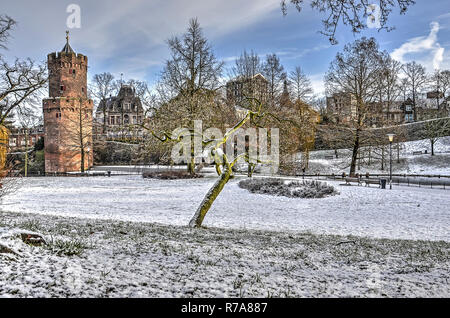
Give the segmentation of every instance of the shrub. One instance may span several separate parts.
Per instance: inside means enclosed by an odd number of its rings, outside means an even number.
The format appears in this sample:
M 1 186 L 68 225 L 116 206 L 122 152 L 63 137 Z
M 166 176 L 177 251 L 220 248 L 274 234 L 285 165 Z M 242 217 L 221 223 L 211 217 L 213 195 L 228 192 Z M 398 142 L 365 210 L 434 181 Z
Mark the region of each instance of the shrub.
M 321 198 L 339 194 L 339 192 L 332 186 L 324 182 L 312 180 L 293 181 L 276 178 L 261 178 L 253 179 L 240 180 L 239 187 L 247 190 L 253 193 L 283 196 L 294 198 Z
M 163 179 L 163 180 L 184 179 L 200 178 L 204 176 L 199 174 L 195 174 L 191 175 L 187 171 L 179 170 L 166 170 L 164 171 L 147 171 L 143 173 L 143 178 Z
M 44 150 L 40 150 L 35 152 L 34 160 L 33 160 L 29 162 L 28 171 L 29 174 L 44 174 L 45 172 Z

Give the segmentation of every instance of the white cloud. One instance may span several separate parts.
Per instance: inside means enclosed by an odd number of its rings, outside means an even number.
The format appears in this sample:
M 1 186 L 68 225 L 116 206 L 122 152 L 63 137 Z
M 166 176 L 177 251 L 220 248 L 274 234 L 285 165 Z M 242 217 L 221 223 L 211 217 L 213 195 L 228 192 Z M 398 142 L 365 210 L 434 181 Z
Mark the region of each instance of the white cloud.
M 433 64 L 433 68 L 436 69 L 440 69 L 440 65 L 441 65 L 444 59 L 444 55 L 445 49 L 441 47 L 439 47 L 436 51 L 434 55 Z
M 445 19 L 450 18 L 450 12 L 448 13 L 446 13 L 438 16 L 437 19 Z
M 310 48 L 305 48 L 300 50 L 294 49 L 294 51 L 292 52 L 285 52 L 284 56 L 285 55 L 286 55 L 285 59 L 300 59 L 310 54 L 325 50 L 331 47 L 331 45 L 329 44 L 321 44 Z
M 438 22 L 432 22 L 430 25 L 431 29 L 428 36 L 422 36 L 413 38 L 409 40 L 396 49 L 391 53 L 391 57 L 403 63 L 414 60 L 426 66 L 429 71 L 440 68 L 444 58 L 445 48 L 441 47 L 440 43 L 438 43 L 438 33 L 440 29 L 440 26 Z
M 81 6 L 81 29 L 71 29 L 71 44 L 74 50 L 89 56 L 91 69 L 90 74 L 101 71 L 106 71 L 138 78 L 145 77 L 163 64 L 168 57 L 166 41 L 169 37 L 185 32 L 190 18 L 197 17 L 208 39 L 213 43 L 239 30 L 244 31 L 251 26 L 265 19 L 273 12 L 280 9 L 279 0 L 252 1 L 232 0 L 202 0 L 190 1 L 168 0 L 129 0 L 122 2 L 78 0 L 76 3 Z M 67 2 L 57 0 L 46 0 L 42 3 L 18 0 L 5 2 L 5 9 L 2 2 L 2 9 L 19 21 L 19 25 L 13 36 L 21 41 L 12 41 L 7 56 L 31 57 L 43 61 L 47 53 L 61 49 L 65 41 L 66 19 L 68 15 L 66 11 Z
M 325 87 L 324 78 L 325 74 L 321 73 L 317 74 L 316 74 L 309 76 L 314 93 L 315 94 L 319 96 L 325 96 Z

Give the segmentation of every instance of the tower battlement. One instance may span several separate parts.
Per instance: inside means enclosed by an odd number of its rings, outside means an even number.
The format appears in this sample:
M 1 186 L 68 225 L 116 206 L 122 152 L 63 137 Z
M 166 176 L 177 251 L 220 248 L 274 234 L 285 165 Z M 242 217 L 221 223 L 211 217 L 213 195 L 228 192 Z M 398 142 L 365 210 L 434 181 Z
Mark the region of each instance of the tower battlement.
M 67 38 L 67 42 L 61 52 L 56 52 L 48 54 L 49 84 L 49 97 L 80 97 L 87 98 L 87 81 L 88 59 L 86 55 L 75 53 L 68 42 L 68 35 Z
M 69 59 L 78 61 L 80 63 L 86 63 L 87 65 L 88 57 L 82 54 L 78 53 L 55 52 L 54 52 L 47 55 L 48 61 L 49 63 L 52 62 L 63 59 Z

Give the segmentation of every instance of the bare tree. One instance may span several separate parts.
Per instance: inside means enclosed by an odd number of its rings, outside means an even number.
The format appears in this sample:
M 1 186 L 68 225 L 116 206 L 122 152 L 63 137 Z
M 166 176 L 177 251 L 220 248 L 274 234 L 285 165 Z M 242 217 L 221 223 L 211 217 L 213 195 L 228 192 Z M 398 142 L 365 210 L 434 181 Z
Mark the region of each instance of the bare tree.
M 73 109 L 73 111 L 67 110 L 61 115 L 66 117 L 65 123 L 62 127 L 66 142 L 64 152 L 65 155 L 70 155 L 74 158 L 79 158 L 80 166 L 80 172 L 85 172 L 86 168 L 94 163 L 89 160 L 92 156 L 92 137 L 93 133 L 92 128 L 92 124 L 93 116 L 91 108 L 84 106 L 84 100 L 80 99 Z
M 386 123 L 392 122 L 392 118 L 390 118 L 393 104 L 398 98 L 401 92 L 399 82 L 399 76 L 401 69 L 401 63 L 391 58 L 387 52 L 382 52 L 380 62 L 380 69 L 377 75 L 377 86 L 379 101 L 381 108 L 381 113 L 386 113 L 386 118 L 382 118 L 381 120 Z
M 435 96 L 437 109 L 440 111 L 442 100 L 445 99 L 447 93 L 450 87 L 450 71 L 447 70 L 443 71 L 439 70 L 435 70 L 435 71 L 430 77 L 428 82 L 431 89 Z
M 450 120 L 447 116 L 447 118 L 440 118 L 436 119 L 436 118 L 426 120 L 423 122 L 423 126 L 421 130 L 423 139 L 429 139 L 431 151 L 431 155 L 433 156 L 435 155 L 435 151 L 434 147 L 436 143 L 440 138 L 450 135 Z
M 399 83 L 399 89 L 401 93 L 401 96 L 404 103 L 406 101 L 408 96 L 409 96 L 409 92 L 408 85 L 409 87 L 408 80 L 405 76 L 405 78 L 402 78 Z
M 12 118 L 14 111 L 22 105 L 34 102 L 41 97 L 41 89 L 47 85 L 47 76 L 45 64 L 37 64 L 30 59 L 22 60 L 17 59 L 12 63 L 8 63 L 4 57 L 0 54 L 0 133 L 3 145 L 0 145 L 0 179 L 4 179 L 0 183 L 0 197 L 13 188 L 11 179 L 5 181 L 4 177 L 8 174 L 12 166 L 6 162 L 6 156 L 8 137 L 8 130 L 3 126 Z M 0 49 L 7 49 L 7 44 L 11 34 L 10 34 L 17 22 L 6 15 L 0 15 Z M 8 181 L 9 187 L 4 183 Z
M 176 113 L 182 114 L 177 121 L 180 125 L 193 129 L 193 122 L 197 119 L 202 119 L 204 107 L 198 102 L 205 96 L 209 95 L 220 87 L 220 78 L 222 73 L 223 63 L 217 60 L 208 41 L 204 36 L 198 20 L 195 18 L 189 21 L 187 32 L 180 37 L 174 37 L 168 40 L 169 49 L 171 53 L 171 58 L 167 61 L 161 75 L 161 81 L 159 87 L 159 91 L 161 98 L 165 101 L 166 105 L 170 102 L 175 102 L 179 108 Z M 191 174 L 195 174 L 195 159 L 192 154 L 191 161 L 188 164 L 188 170 Z
M 12 111 L 20 105 L 33 99 L 37 99 L 41 97 L 42 89 L 47 83 L 47 75 L 45 65 L 35 65 L 34 61 L 28 60 L 24 61 L 16 60 L 14 64 L 10 65 L 6 62 L 0 59 L 0 125 L 4 124 L 6 118 L 10 115 Z
M 342 53 L 338 53 L 335 59 L 331 64 L 326 76 L 326 84 L 328 92 L 342 92 L 353 95 L 355 101 L 354 110 L 351 119 L 347 125 L 353 136 L 352 149 L 352 157 L 350 167 L 350 175 L 354 175 L 356 170 L 356 164 L 360 147 L 362 142 L 362 133 L 367 126 L 367 119 L 370 119 L 370 103 L 373 102 L 376 95 L 376 86 L 377 76 L 380 69 L 380 54 L 376 40 L 373 38 L 368 39 L 363 37 L 363 38 L 345 46 Z
M 376 1 L 372 0 L 314 0 L 310 2 L 311 8 L 325 14 L 326 18 L 322 20 L 323 30 L 319 32 L 328 37 L 332 44 L 338 44 L 335 35 L 339 24 L 348 25 L 354 34 L 359 33 L 368 27 L 367 20 L 374 23 L 376 13 L 372 13 L 376 8 L 374 4 L 378 6 L 379 12 L 379 30 L 384 29 L 388 31 L 394 29 L 387 26 L 388 17 L 397 5 L 401 14 L 405 14 L 407 10 L 411 5 L 415 4 L 415 0 L 380 0 Z M 287 7 L 288 3 L 293 4 L 300 13 L 304 4 L 304 0 L 281 0 L 281 6 L 283 14 L 287 14 Z
M 256 158 L 251 157 L 247 152 L 239 154 L 233 159 L 223 151 L 223 147 L 229 139 L 233 138 L 236 132 L 246 124 L 250 124 L 259 127 L 261 126 L 261 120 L 268 116 L 270 113 L 263 113 L 262 108 L 262 103 L 254 98 L 249 100 L 256 105 L 245 107 L 248 109 L 255 109 L 257 111 L 247 110 L 246 115 L 235 124 L 232 128 L 227 131 L 223 137 L 218 138 L 208 139 L 202 136 L 202 145 L 210 150 L 209 154 L 213 160 L 218 176 L 217 180 L 207 193 L 189 223 L 190 227 L 201 227 L 204 219 L 208 211 L 227 183 L 233 176 L 233 168 L 240 160 L 244 160 L 249 163 L 252 161 L 258 163 L 263 163 Z M 141 126 L 145 128 L 160 141 L 164 143 L 169 142 L 180 142 L 184 136 L 175 136 L 167 132 L 162 132 L 161 135 L 157 133 L 150 127 L 145 124 Z M 195 136 L 195 131 L 190 130 L 191 137 Z
M 257 74 L 263 72 L 263 65 L 259 57 L 253 50 L 249 52 L 245 51 L 235 60 L 235 65 L 231 69 L 231 77 L 238 78 L 249 79 L 253 78 Z
M 105 133 L 107 124 L 106 116 L 107 112 L 106 103 L 107 98 L 111 96 L 116 89 L 114 82 L 114 76 L 110 73 L 105 72 L 100 74 L 95 74 L 93 78 L 93 82 L 91 87 L 91 91 L 99 107 L 102 107 L 103 119 L 103 124 L 102 122 L 103 129 L 103 133 Z
M 0 125 L 4 124 L 6 119 L 11 115 L 14 109 L 34 98 L 40 98 L 39 94 L 41 90 L 47 83 L 47 76 L 45 64 L 37 64 L 30 59 L 22 60 L 16 59 L 13 64 L 8 63 L 0 54 Z M 0 15 L 0 48 L 5 49 L 10 36 L 10 32 L 17 23 L 7 15 Z
M 287 76 L 281 63 L 279 57 L 275 54 L 268 54 L 264 63 L 263 67 L 263 71 L 264 75 L 268 82 L 268 104 L 272 111 L 277 104 L 282 93 L 283 89 L 283 84 Z
M 440 84 L 442 92 L 445 98 L 446 96 L 447 98 L 447 94 L 450 89 L 450 70 L 444 70 L 440 72 Z
M 42 123 L 42 118 L 36 115 L 35 109 L 30 105 L 24 105 L 19 107 L 17 111 L 17 118 L 21 128 L 25 135 L 25 143 L 24 148 L 25 152 L 24 169 L 24 176 L 27 177 L 28 175 L 28 171 L 29 155 L 30 151 L 29 146 L 29 133 L 40 123 Z
M 10 37 L 10 32 L 14 27 L 17 23 L 17 22 L 7 15 L 0 15 L 0 48 L 3 49 L 7 49 L 6 45 Z
M 409 90 L 412 97 L 413 103 L 413 111 L 414 121 L 417 121 L 417 109 L 416 105 L 418 96 L 418 94 L 427 82 L 427 78 L 425 68 L 421 65 L 414 61 L 409 63 L 408 63 L 403 66 L 403 71 L 406 76 L 407 80 L 407 86 Z
M 302 67 L 297 66 L 294 70 L 289 73 L 289 80 L 291 87 L 292 93 L 294 100 L 301 100 L 305 101 L 309 100 L 313 91 L 311 84 L 311 82 L 301 68 Z

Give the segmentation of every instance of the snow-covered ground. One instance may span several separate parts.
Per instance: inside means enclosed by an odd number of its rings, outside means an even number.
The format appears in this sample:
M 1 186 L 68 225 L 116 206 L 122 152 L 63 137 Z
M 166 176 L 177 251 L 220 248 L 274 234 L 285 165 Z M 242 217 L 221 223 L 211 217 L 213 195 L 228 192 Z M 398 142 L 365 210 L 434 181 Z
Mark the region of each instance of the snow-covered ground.
M 419 174 L 450 175 L 450 136 L 438 139 L 434 147 L 436 156 L 431 156 L 431 148 L 429 140 L 421 140 L 399 143 L 399 153 L 400 163 L 397 163 L 397 143 L 393 144 L 392 152 L 393 156 L 393 173 L 402 174 Z M 329 159 L 335 155 L 334 150 L 329 150 L 311 151 L 310 158 L 308 173 L 337 174 L 344 172 L 348 174 L 351 156 L 351 151 L 347 149 L 338 149 L 339 159 Z M 368 166 L 368 148 L 363 148 L 363 152 L 364 162 L 362 160 L 361 169 L 356 172 L 363 174 L 367 172 L 374 174 L 385 174 L 389 172 L 389 158 L 388 147 L 386 147 L 384 170 L 381 170 L 381 150 L 372 149 L 371 157 L 371 164 Z M 421 151 L 424 154 L 416 155 L 412 153 Z
M 450 190 L 429 189 L 400 186 L 394 186 L 393 190 L 382 190 L 375 187 L 340 186 L 338 182 L 332 182 L 341 195 L 318 199 L 305 199 L 278 197 L 250 193 L 238 187 L 237 182 L 241 179 L 237 178 L 228 183 L 205 218 L 204 225 L 232 229 L 253 229 L 258 230 L 302 232 L 363 236 L 383 238 L 443 241 L 450 241 Z M 169 225 L 187 225 L 194 212 L 215 179 L 211 178 L 188 180 L 164 180 L 144 179 L 138 176 L 117 176 L 113 177 L 63 178 L 65 177 L 30 178 L 24 179 L 22 186 L 15 194 L 4 198 L 0 209 L 4 211 L 33 213 L 74 217 L 157 223 Z
M 365 238 L 247 230 L 232 230 L 212 228 L 202 229 L 142 223 L 48 216 L 41 215 L 3 212 L 0 219 L 0 297 L 450 297 L 449 253 L 450 243 L 443 242 L 367 239 Z M 27 245 L 17 237 L 18 229 L 30 230 L 42 233 L 48 244 L 37 247 Z M 17 255 L 2 251 L 2 243 L 10 247 Z

